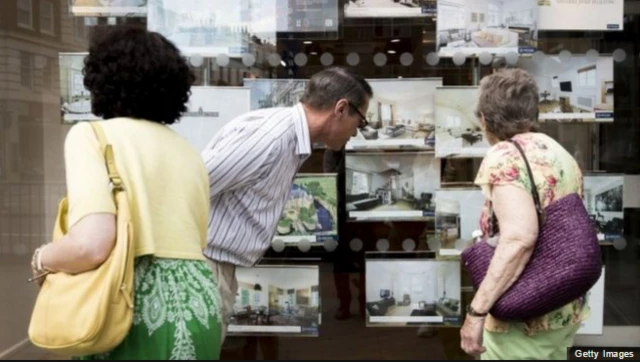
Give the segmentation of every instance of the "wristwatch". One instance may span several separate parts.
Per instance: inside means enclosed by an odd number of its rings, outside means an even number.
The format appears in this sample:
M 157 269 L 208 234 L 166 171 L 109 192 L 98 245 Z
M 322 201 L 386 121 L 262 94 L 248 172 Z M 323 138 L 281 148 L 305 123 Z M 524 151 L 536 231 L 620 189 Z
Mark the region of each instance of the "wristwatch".
M 466 311 L 467 315 L 475 317 L 485 317 L 489 314 L 487 313 L 480 313 L 474 310 L 470 303 L 468 304 L 466 308 Z

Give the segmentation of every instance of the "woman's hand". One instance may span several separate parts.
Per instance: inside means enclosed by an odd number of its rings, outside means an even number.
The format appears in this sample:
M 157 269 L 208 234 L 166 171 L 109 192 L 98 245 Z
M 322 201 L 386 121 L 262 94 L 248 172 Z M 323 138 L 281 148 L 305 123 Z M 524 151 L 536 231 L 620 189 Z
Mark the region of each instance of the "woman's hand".
M 464 352 L 472 356 L 476 357 L 485 352 L 485 348 L 483 346 L 484 317 L 467 316 L 460 332 L 461 338 L 461 347 Z
M 37 283 L 37 284 L 40 288 L 43 284 L 46 278 L 46 274 L 49 274 L 46 271 L 44 275 L 43 272 L 38 271 L 34 269 L 32 269 L 32 281 Z

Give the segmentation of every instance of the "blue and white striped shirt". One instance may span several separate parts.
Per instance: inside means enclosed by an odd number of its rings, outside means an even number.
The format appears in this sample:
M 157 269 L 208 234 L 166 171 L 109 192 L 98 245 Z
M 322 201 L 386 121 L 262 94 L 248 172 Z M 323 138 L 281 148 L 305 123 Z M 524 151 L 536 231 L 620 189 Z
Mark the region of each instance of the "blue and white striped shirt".
M 311 146 L 307 121 L 303 106 L 299 103 L 295 107 L 263 109 L 251 112 L 236 118 L 223 127 L 213 138 L 201 153 L 209 174 L 211 209 L 208 228 L 208 245 L 204 252 L 205 256 L 213 260 L 246 267 L 252 266 L 259 261 L 270 246 L 283 211 L 295 176 L 303 162 L 308 158 L 311 152 Z

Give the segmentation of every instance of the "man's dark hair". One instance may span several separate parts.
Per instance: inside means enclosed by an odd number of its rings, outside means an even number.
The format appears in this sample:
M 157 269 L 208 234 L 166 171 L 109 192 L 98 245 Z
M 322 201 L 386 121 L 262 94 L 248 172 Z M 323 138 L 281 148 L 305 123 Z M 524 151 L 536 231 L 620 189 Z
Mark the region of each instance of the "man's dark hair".
M 359 109 L 374 95 L 371 86 L 363 77 L 352 72 L 342 67 L 332 67 L 321 71 L 313 75 L 308 82 L 303 96 L 301 97 L 300 102 L 314 109 L 321 110 L 326 110 L 332 108 L 338 100 L 345 98 L 354 106 Z M 349 109 L 350 114 L 355 111 Z
M 186 110 L 186 105 L 191 94 L 190 90 L 195 78 L 185 60 L 176 47 L 162 35 L 134 26 L 123 25 L 97 29 L 92 36 L 88 54 L 84 63 L 84 85 L 91 94 L 92 113 L 106 119 L 121 117 L 127 117 L 146 120 L 164 124 L 174 124 Z

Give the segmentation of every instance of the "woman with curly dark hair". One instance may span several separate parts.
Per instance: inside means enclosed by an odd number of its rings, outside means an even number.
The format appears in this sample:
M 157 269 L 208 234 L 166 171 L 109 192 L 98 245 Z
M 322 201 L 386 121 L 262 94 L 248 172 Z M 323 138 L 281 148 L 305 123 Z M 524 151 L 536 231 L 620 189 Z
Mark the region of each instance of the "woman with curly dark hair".
M 91 42 L 84 70 L 84 85 L 91 93 L 92 113 L 105 119 L 99 123 L 114 151 L 116 165 L 128 194 L 132 216 L 135 251 L 135 300 L 133 323 L 128 334 L 119 346 L 104 355 L 79 357 L 85 359 L 132 360 L 162 360 L 219 359 L 221 330 L 220 299 L 217 283 L 202 254 L 206 239 L 209 205 L 209 185 L 208 176 L 199 152 L 184 139 L 167 126 L 177 121 L 185 111 L 194 77 L 176 47 L 161 35 L 138 28 L 117 26 L 96 34 Z M 89 123 L 79 123 L 71 128 L 65 140 L 66 179 L 69 205 L 68 219 L 69 233 L 60 240 L 37 249 L 35 273 L 39 275 L 60 272 L 75 274 L 91 271 L 99 266 L 108 258 L 116 240 L 116 211 L 99 142 Z

